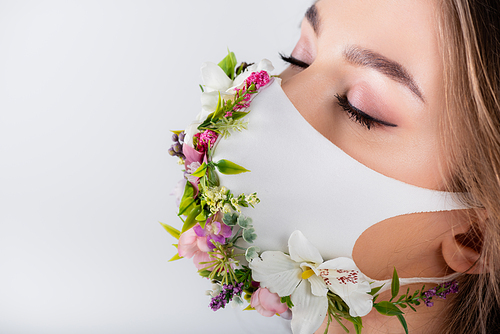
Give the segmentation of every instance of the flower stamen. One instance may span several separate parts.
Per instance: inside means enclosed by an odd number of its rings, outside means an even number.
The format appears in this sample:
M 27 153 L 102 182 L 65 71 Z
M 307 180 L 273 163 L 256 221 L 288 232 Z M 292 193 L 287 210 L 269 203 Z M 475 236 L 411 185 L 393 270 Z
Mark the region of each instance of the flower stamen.
M 302 274 L 301 276 L 302 278 L 303 279 L 307 279 L 314 275 L 316 273 L 311 269 L 307 269 L 309 270 L 305 270 Z

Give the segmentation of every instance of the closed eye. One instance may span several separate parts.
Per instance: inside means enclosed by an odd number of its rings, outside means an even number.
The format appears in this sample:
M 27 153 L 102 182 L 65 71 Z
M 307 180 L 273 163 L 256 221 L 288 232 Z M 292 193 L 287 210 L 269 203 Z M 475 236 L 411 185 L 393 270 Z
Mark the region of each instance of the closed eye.
M 335 95 L 338 101 L 338 105 L 342 107 L 343 110 L 347 112 L 349 118 L 365 127 L 369 130 L 374 126 L 379 125 L 387 126 L 392 127 L 397 127 L 397 125 L 380 120 L 373 117 L 367 114 L 361 110 L 353 106 L 345 95 L 340 95 L 339 94 Z

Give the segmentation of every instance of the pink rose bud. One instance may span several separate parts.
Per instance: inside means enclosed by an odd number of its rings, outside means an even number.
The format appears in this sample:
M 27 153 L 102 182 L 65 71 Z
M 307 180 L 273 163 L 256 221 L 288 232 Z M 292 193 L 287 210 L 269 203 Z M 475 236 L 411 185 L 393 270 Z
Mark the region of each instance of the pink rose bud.
M 266 288 L 260 288 L 252 294 L 251 301 L 251 307 L 255 308 L 262 316 L 270 317 L 276 314 L 283 314 L 289 310 L 286 304 L 281 302 L 280 297 L 276 293 L 272 293 Z

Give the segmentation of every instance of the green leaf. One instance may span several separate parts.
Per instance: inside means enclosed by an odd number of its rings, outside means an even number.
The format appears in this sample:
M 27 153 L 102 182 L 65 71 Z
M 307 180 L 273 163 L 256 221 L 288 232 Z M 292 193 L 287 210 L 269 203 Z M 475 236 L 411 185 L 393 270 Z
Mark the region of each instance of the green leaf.
M 232 114 L 231 118 L 234 120 L 237 120 L 242 118 L 246 116 L 250 112 L 237 112 L 233 111 Z
M 395 267 L 394 270 L 391 285 L 391 292 L 392 296 L 391 300 L 397 296 L 399 292 L 400 287 L 399 278 Z
M 194 197 L 194 188 L 190 182 L 186 182 L 185 190 L 184 191 L 180 204 L 179 208 L 179 212 L 178 214 L 179 216 L 185 213 L 190 206 L 195 202 Z
M 204 122 L 199 125 L 197 129 L 200 130 L 202 130 L 208 127 L 211 123 L 212 118 L 214 114 L 215 113 L 210 113 L 207 117 Z
M 215 187 L 220 185 L 220 181 L 217 173 L 215 169 L 215 168 L 209 166 L 208 169 L 208 175 L 207 173 L 208 178 L 208 182 L 211 187 Z
M 244 217 L 243 215 L 240 215 L 237 220 L 237 224 L 241 227 L 245 229 L 251 228 L 252 226 L 252 219 L 248 217 Z
M 361 334 L 361 331 L 363 327 L 358 324 L 355 323 L 354 326 L 356 333 L 357 334 Z
M 219 91 L 219 94 L 217 106 L 215 111 L 212 116 L 211 120 L 212 122 L 216 122 L 224 113 L 224 110 L 221 95 Z
M 362 318 L 358 316 L 359 317 L 352 317 L 348 320 L 350 321 L 354 324 L 356 324 L 362 327 Z
M 294 307 L 294 305 L 292 301 L 291 300 L 290 296 L 284 296 L 286 297 L 281 297 L 280 299 L 281 303 L 285 303 L 290 308 Z
M 380 313 L 384 315 L 391 316 L 402 314 L 404 314 L 398 307 L 391 303 L 387 301 L 383 301 L 378 303 L 374 304 L 374 308 Z
M 406 321 L 403 315 L 397 315 L 398 320 L 399 320 L 402 325 L 404 329 L 406 334 L 408 334 L 408 329 Z
M 238 174 L 246 172 L 250 172 L 250 171 L 241 166 L 234 163 L 230 161 L 223 159 L 222 159 L 215 163 L 215 165 L 219 171 L 223 174 L 230 175 Z
M 178 260 L 183 258 L 181 257 L 177 254 L 173 256 L 168 262 L 172 262 Z
M 202 85 L 200 84 L 199 83 L 199 85 L 200 88 L 203 94 L 204 90 L 204 89 Z
M 383 284 L 382 286 L 375 288 L 372 289 L 368 294 L 369 294 L 373 296 L 386 284 Z
M 204 210 L 201 210 L 200 214 L 195 217 L 196 221 L 201 222 L 205 222 L 207 220 L 208 216 L 207 217 L 208 212 L 207 211 L 203 209 Z
M 172 130 L 170 131 L 178 135 L 184 131 L 185 130 Z
M 200 276 L 207 278 L 211 273 L 211 271 L 204 269 L 200 269 L 198 272 Z
M 167 224 L 161 223 L 160 221 L 160 223 L 165 229 L 168 233 L 178 240 L 180 237 L 180 231 L 171 226 Z
M 256 240 L 257 236 L 257 235 L 254 228 L 248 228 L 250 229 L 245 229 L 242 234 L 243 239 L 247 242 L 249 243 L 253 243 Z
M 223 217 L 223 223 L 226 225 L 231 226 L 235 226 L 237 222 L 238 218 L 238 214 L 234 213 L 225 213 Z
M 205 163 L 204 163 L 198 167 L 196 171 L 192 174 L 192 176 L 199 177 L 203 177 L 206 173 L 207 168 L 207 164 Z
M 245 257 L 248 262 L 251 262 L 254 258 L 258 257 L 258 253 L 260 250 L 260 248 L 255 246 L 248 247 L 245 253 Z
M 228 55 L 218 64 L 221 68 L 231 80 L 234 80 L 235 68 L 237 64 L 237 61 L 234 53 L 228 50 Z
M 254 310 L 256 309 L 252 307 L 251 307 L 250 303 L 246 308 L 243 309 L 243 311 Z
M 182 233 L 188 230 L 198 223 L 198 220 L 197 222 L 196 217 L 200 214 L 201 210 L 201 206 L 198 205 L 194 207 L 188 215 L 185 221 L 182 229 Z M 200 222 L 200 225 L 203 225 L 202 227 L 204 228 L 204 222 Z

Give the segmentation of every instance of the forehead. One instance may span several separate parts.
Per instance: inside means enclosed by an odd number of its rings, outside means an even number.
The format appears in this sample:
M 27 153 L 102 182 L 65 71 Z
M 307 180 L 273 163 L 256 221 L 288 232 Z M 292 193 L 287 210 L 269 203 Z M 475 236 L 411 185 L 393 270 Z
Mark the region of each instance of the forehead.
M 426 0 L 419 1 L 413 0 L 383 0 L 375 1 L 353 0 L 320 0 L 316 4 L 319 23 L 318 30 L 318 56 L 327 57 L 334 47 L 336 51 L 354 44 L 372 50 L 403 65 L 413 76 L 419 85 L 423 88 L 424 94 L 432 98 L 437 93 L 442 94 L 442 63 L 439 49 L 438 18 L 437 2 Z

